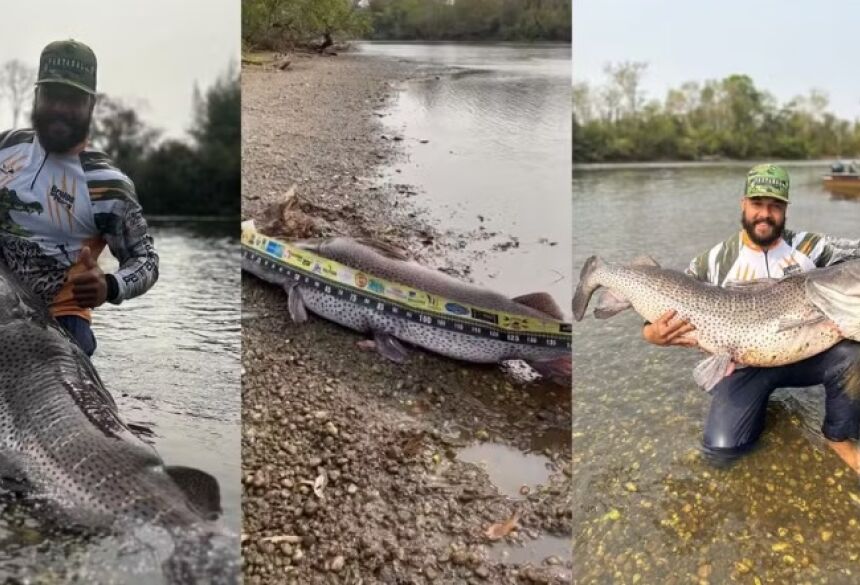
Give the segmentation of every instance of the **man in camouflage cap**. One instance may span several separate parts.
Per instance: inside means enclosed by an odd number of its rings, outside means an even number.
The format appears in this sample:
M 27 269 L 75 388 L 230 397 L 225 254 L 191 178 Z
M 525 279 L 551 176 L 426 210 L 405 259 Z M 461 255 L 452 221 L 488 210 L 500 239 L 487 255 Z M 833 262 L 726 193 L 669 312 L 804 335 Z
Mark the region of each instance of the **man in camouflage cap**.
M 0 258 L 47 303 L 52 313 L 89 356 L 97 346 L 91 330 L 91 309 L 107 301 L 116 304 L 145 292 L 155 283 L 158 275 L 158 259 L 131 180 L 103 153 L 90 147 L 88 139 L 96 98 L 96 54 L 86 45 L 74 39 L 49 43 L 41 54 L 31 119 L 34 129 L 12 130 L 0 133 Z M 106 245 L 121 264 L 116 272 L 106 275 L 98 265 L 97 258 Z
M 781 387 L 802 387 L 823 384 L 826 390 L 825 417 L 822 431 L 828 443 L 845 462 L 860 474 L 860 458 L 855 442 L 860 436 L 860 386 L 860 348 L 860 344 L 847 339 L 821 354 L 794 364 L 770 368 L 740 367 L 719 382 L 712 392 L 713 397 L 705 425 L 703 444 L 705 452 L 712 461 L 722 462 L 733 459 L 752 449 L 764 428 L 767 401 L 774 390 Z M 789 202 L 790 177 L 784 168 L 770 163 L 753 166 L 747 174 L 741 205 L 741 231 L 692 260 L 687 272 L 693 277 L 717 286 L 760 279 L 777 279 L 860 256 L 860 241 L 841 240 L 810 232 L 785 230 L 786 213 Z M 695 328 L 687 322 L 674 320 L 675 312 L 669 311 L 653 324 L 646 324 L 642 334 L 648 342 L 658 345 L 697 346 L 696 341 L 686 335 Z

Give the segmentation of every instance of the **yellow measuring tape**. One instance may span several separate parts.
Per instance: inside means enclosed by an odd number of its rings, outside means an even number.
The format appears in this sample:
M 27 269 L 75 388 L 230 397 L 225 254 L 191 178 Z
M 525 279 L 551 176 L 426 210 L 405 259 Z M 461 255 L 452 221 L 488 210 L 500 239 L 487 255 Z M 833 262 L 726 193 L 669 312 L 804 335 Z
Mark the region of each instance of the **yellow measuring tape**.
M 352 302 L 369 300 L 377 304 L 377 308 L 395 313 L 404 312 L 417 313 L 418 321 L 430 325 L 461 330 L 465 327 L 474 329 L 466 331 L 489 337 L 499 337 L 499 333 L 504 333 L 504 340 L 520 343 L 567 347 L 570 343 L 571 325 L 565 322 L 485 309 L 435 295 L 363 272 L 277 239 L 262 234 L 249 225 L 243 224 L 241 241 L 245 258 L 262 264 L 264 268 L 280 272 L 315 283 L 321 283 L 323 292 L 337 295 L 349 290 Z

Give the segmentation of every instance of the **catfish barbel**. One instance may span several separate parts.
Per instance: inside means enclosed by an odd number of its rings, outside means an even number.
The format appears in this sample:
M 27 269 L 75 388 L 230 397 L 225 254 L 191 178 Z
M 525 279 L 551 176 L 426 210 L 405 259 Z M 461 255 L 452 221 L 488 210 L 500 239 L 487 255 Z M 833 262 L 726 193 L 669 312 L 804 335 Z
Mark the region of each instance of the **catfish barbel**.
M 742 282 L 723 288 L 701 282 L 683 273 L 662 268 L 650 258 L 639 258 L 629 266 L 606 263 L 593 255 L 585 262 L 573 300 L 574 319 L 582 320 L 593 292 L 604 286 L 594 315 L 606 319 L 631 306 L 648 322 L 654 322 L 669 310 L 677 311 L 675 319 L 690 322 L 695 328 L 688 336 L 697 340 L 700 347 L 712 355 L 697 366 L 694 376 L 699 385 L 709 391 L 737 365 L 765 367 L 794 363 L 823 352 L 844 338 L 860 341 L 860 260 L 853 260 L 780 279 Z

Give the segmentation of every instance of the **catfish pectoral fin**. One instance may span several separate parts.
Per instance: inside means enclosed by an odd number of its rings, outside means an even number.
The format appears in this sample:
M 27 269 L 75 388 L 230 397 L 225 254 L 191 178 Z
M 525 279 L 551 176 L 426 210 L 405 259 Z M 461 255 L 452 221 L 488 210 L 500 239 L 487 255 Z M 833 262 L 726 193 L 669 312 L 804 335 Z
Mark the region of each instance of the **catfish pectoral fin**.
M 305 323 L 308 319 L 307 311 L 298 286 L 298 283 L 289 283 L 283 287 L 288 294 L 288 310 L 292 321 L 297 324 Z
M 794 328 L 817 324 L 825 320 L 826 316 L 823 314 L 819 314 L 806 319 L 795 319 L 781 318 L 778 322 L 778 332 L 786 331 Z
M 401 364 L 407 360 L 408 356 L 408 350 L 404 347 L 400 341 L 390 334 L 380 331 L 373 331 L 375 347 L 379 354 L 388 359 L 396 363 Z
M 695 382 L 705 390 L 709 392 L 725 377 L 731 374 L 734 370 L 732 359 L 730 354 L 715 354 L 700 362 L 696 367 L 693 374 Z
M 540 360 L 528 361 L 528 364 L 544 378 L 562 386 L 570 386 L 572 378 L 572 359 L 570 355 L 567 355 L 548 360 Z

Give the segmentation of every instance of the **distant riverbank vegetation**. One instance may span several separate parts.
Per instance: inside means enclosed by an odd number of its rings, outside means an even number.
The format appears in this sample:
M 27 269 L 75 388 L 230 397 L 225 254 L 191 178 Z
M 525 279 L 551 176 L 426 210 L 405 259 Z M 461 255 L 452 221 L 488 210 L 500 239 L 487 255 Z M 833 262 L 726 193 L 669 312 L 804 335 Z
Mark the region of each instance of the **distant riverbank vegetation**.
M 842 120 L 828 111 L 828 98 L 825 92 L 815 90 L 781 104 L 767 91 L 757 88 L 751 78 L 745 75 L 732 75 L 720 80 L 692 81 L 670 90 L 662 101 L 644 99 L 640 83 L 648 65 L 641 62 L 624 62 L 605 66 L 606 82 L 598 87 L 581 81 L 573 86 L 573 161 L 582 163 L 675 160 L 743 159 L 810 159 L 839 156 L 854 159 L 860 151 L 860 122 Z
M 368 6 L 372 24 L 371 39 L 386 40 L 498 40 L 517 41 L 569 41 L 571 37 L 571 2 L 566 0 L 370 0 Z
M 300 48 L 312 48 L 321 52 L 339 41 L 361 38 L 378 40 L 521 41 L 569 41 L 571 37 L 571 0 L 242 0 L 242 34 L 244 46 L 249 49 L 285 51 Z
M 96 107 L 91 142 L 110 156 L 118 167 L 132 179 L 146 215 L 221 216 L 239 217 L 240 212 L 241 166 L 240 157 L 241 119 L 239 78 L 235 71 L 228 71 L 203 94 L 194 89 L 194 118 L 189 127 L 190 140 L 168 139 L 159 141 L 160 131 L 149 126 L 141 119 L 135 109 L 119 100 L 101 94 Z

